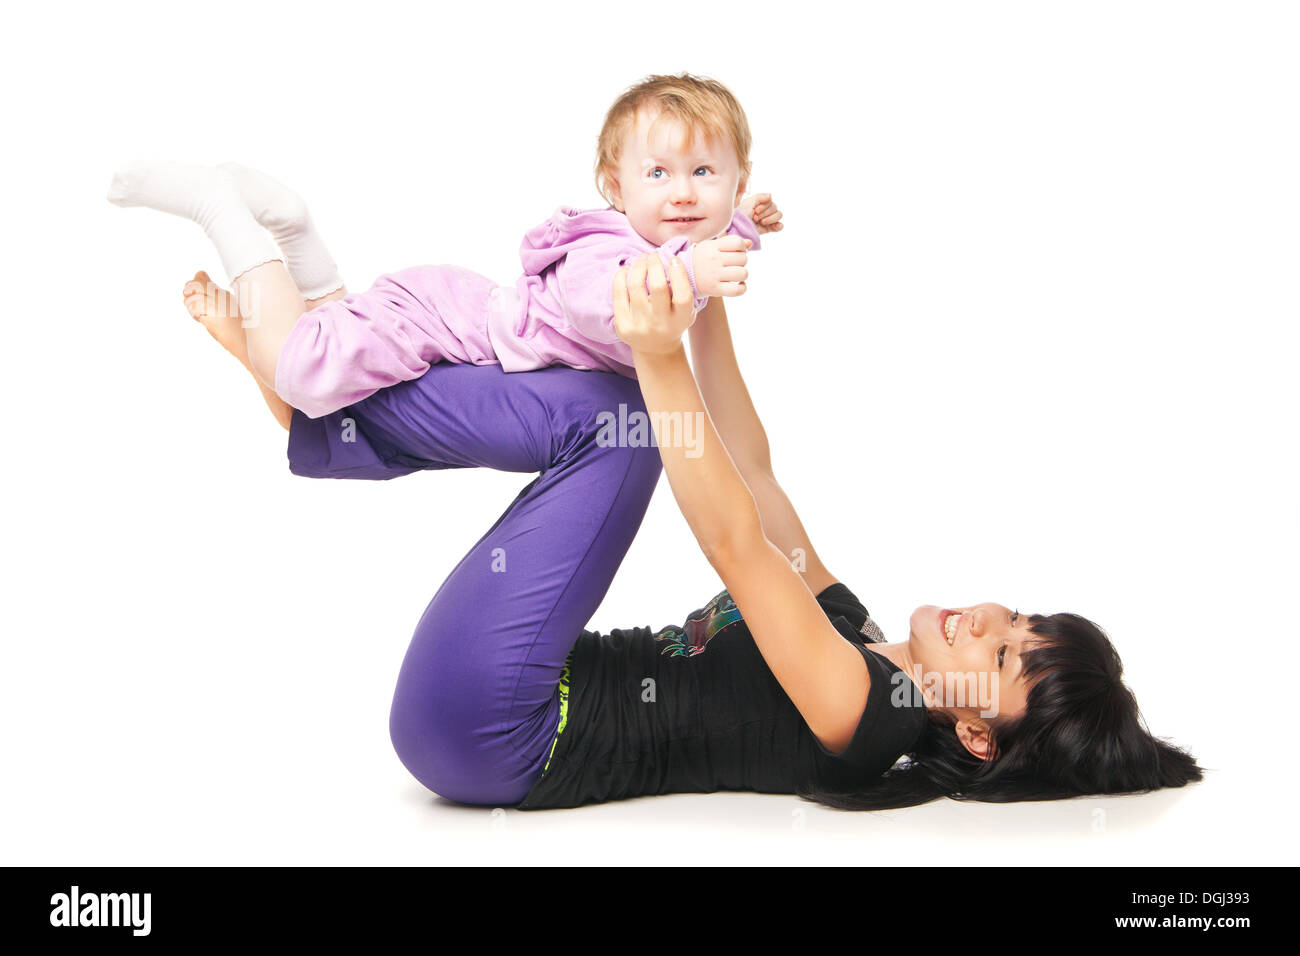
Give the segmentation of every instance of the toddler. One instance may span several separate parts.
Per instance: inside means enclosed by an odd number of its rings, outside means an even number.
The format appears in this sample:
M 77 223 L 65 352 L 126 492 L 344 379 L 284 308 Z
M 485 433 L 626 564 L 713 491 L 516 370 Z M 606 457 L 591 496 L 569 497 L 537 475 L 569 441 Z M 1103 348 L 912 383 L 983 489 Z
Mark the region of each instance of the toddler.
M 194 219 L 213 240 L 230 280 L 262 263 L 282 259 L 307 308 L 276 344 L 273 387 L 281 400 L 317 419 L 399 382 L 420 377 L 433 362 L 500 364 L 507 373 L 559 364 L 635 377 L 631 352 L 615 333 L 612 302 L 613 274 L 642 254 L 658 251 L 666 268 L 673 255 L 683 259 L 699 311 L 711 296 L 736 296 L 745 292 L 747 249 L 757 248 L 759 233 L 781 230 L 781 214 L 766 193 L 742 200 L 750 172 L 750 134 L 744 112 L 730 91 L 716 81 L 686 75 L 650 77 L 628 90 L 608 111 L 598 144 L 595 182 L 610 208 L 599 210 L 558 209 L 550 219 L 527 233 L 520 248 L 524 273 L 512 289 L 455 265 L 418 266 L 382 276 L 364 293 L 348 293 L 297 194 L 257 171 L 230 163 L 215 168 L 163 162 L 137 162 L 115 174 L 108 199 L 121 206 L 146 206 Z

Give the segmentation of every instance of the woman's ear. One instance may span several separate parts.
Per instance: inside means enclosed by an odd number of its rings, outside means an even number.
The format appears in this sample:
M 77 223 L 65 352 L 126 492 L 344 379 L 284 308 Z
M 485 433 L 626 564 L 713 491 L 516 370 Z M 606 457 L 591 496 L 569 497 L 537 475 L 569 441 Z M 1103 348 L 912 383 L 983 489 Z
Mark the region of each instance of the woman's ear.
M 992 741 L 988 726 L 978 723 L 973 723 L 959 719 L 954 729 L 961 744 L 974 756 L 982 760 L 994 759 L 998 754 L 996 743 Z

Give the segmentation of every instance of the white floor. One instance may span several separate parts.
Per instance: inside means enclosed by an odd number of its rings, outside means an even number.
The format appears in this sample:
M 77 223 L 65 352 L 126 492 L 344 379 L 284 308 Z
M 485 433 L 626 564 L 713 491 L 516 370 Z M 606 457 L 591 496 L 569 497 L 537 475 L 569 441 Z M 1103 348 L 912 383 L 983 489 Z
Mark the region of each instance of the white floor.
M 534 5 L 482 13 L 380 1 L 355 8 L 126 3 L 15 12 L 20 47 L 0 60 L 7 101 L 3 254 L 6 271 L 3 603 L 0 607 L 0 863 L 59 865 L 301 863 L 817 861 L 909 864 L 1292 863 L 1295 857 L 1296 539 L 1297 269 L 1300 253 L 1297 15 L 1287 4 L 860 5 L 846 22 L 839 3 L 666 13 L 570 3 L 563 25 Z M 438 583 L 527 480 L 524 476 L 452 472 L 383 483 L 305 481 L 287 474 L 283 439 L 245 375 L 182 313 L 180 286 L 197 269 L 220 270 L 200 231 L 176 218 L 112 207 L 103 198 L 113 168 L 136 155 L 260 166 L 304 193 L 352 289 L 415 262 L 455 262 L 513 282 L 519 237 L 560 205 L 595 206 L 591 149 L 608 103 L 642 74 L 686 69 L 719 77 L 743 100 L 755 135 L 753 189 L 774 192 L 789 227 L 752 257 L 750 293 L 729 305 L 741 360 L 772 441 L 777 472 L 827 561 L 897 641 L 913 606 L 996 601 L 1030 611 L 1077 610 L 1109 630 L 1152 731 L 1190 749 L 1211 772 L 1200 786 L 1142 796 L 999 806 L 948 803 L 888 813 L 840 813 L 779 795 L 682 795 L 536 814 L 455 807 L 422 790 L 398 764 L 387 739 L 388 700 L 409 632 Z M 592 627 L 674 624 L 718 590 L 665 484 Z
M 52 865 L 570 861 L 639 864 L 697 861 L 955 863 L 1287 863 L 1297 848 L 1290 816 L 1295 771 L 1273 753 L 1283 734 L 1274 723 L 1289 697 L 1269 694 L 1269 683 L 1286 670 L 1240 668 L 1225 636 L 1240 619 L 1245 642 L 1257 640 L 1277 619 L 1213 606 L 1199 613 L 1198 630 L 1170 628 L 1163 649 L 1137 639 L 1126 656 L 1142 669 L 1131 678 L 1152 730 L 1190 748 L 1209 773 L 1199 786 L 1144 795 L 1008 805 L 960 804 L 950 801 L 883 813 L 844 813 L 787 796 L 732 793 L 654 797 L 571 810 L 527 812 L 461 807 L 433 795 L 408 776 L 387 741 L 387 714 L 392 685 L 410 629 L 435 585 L 479 532 L 490 502 L 507 502 L 524 477 L 474 472 L 416 476 L 391 483 L 310 482 L 220 451 L 204 471 L 211 445 L 225 445 L 213 422 L 209 452 L 175 451 L 165 476 L 146 477 L 127 507 L 74 488 L 88 473 L 51 476 L 50 496 L 69 502 L 72 516 L 25 555 L 30 572 L 6 626 L 4 774 L 0 836 L 4 863 Z M 665 482 L 648 518 L 594 627 L 675 621 L 714 592 L 709 568 L 691 554 L 672 570 L 660 568 L 678 528 Z M 398 527 L 403 518 L 435 543 L 426 549 L 375 529 Z M 1141 620 L 1143 609 L 1118 600 L 1108 618 Z M 673 616 L 648 611 L 647 582 Z M 379 542 L 409 562 L 379 560 Z M 280 441 L 269 427 L 247 442 Z M 888 627 L 895 616 L 867 596 Z M 476 508 L 448 506 L 473 497 Z
M 1260 818 L 1284 820 L 1282 798 L 1248 791 L 1228 777 L 1190 789 L 1135 796 L 1007 805 L 938 803 L 914 809 L 879 813 L 841 813 L 784 796 L 737 793 L 653 797 L 570 810 L 538 812 L 464 807 L 445 801 L 406 779 L 396 761 L 373 757 L 316 774 L 296 760 L 265 768 L 265 776 L 201 780 L 159 767 L 155 776 L 136 767 L 83 784 L 37 782 L 9 807 L 5 823 L 5 863 L 49 865 L 418 864 L 455 863 L 602 863 L 637 866 L 688 863 L 814 863 L 907 866 L 1291 863 L 1294 838 L 1282 831 L 1262 840 Z

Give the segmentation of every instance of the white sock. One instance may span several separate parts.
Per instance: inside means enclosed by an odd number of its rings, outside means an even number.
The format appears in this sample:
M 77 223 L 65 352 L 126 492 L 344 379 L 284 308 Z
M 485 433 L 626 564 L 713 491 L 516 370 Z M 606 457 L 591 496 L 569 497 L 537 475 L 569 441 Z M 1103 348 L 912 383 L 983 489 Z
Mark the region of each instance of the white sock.
M 119 170 L 113 177 L 108 194 L 108 201 L 123 207 L 143 206 L 190 219 L 202 227 L 215 246 L 230 281 L 257 265 L 284 258 L 271 237 L 256 221 L 245 205 L 230 173 L 215 168 L 178 162 L 137 160 Z
M 304 300 L 319 298 L 344 286 L 336 264 L 316 230 L 306 205 L 297 193 L 260 171 L 234 163 L 222 163 L 219 167 L 232 175 L 239 189 L 244 202 L 258 223 L 268 229 L 284 254 L 287 269 Z

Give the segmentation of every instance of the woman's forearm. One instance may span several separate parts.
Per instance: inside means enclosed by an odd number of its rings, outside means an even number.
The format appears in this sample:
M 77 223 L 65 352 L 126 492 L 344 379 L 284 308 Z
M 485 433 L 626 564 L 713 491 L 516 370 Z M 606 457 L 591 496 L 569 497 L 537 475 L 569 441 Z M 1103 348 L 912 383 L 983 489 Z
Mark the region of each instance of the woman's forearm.
M 701 394 L 726 446 L 742 475 L 748 482 L 750 475 L 771 472 L 771 453 L 767 435 L 744 382 L 736 357 L 722 298 L 714 297 L 698 315 L 690 330 L 692 364 Z
M 706 556 L 712 561 L 716 556 L 730 553 L 762 537 L 762 526 L 755 500 L 717 432 L 681 345 L 666 354 L 633 353 L 638 379 L 659 447 L 665 473 L 682 513 Z
M 693 364 L 696 378 L 710 414 L 757 506 L 764 534 L 804 576 L 808 587 L 816 594 L 836 580 L 823 564 L 795 508 L 773 474 L 769 440 L 745 385 L 734 349 L 722 301 L 712 298 L 708 307 L 700 312 L 690 330 Z

